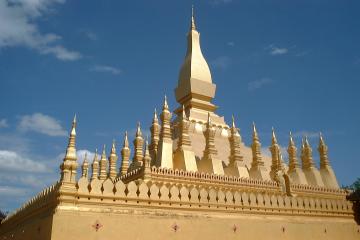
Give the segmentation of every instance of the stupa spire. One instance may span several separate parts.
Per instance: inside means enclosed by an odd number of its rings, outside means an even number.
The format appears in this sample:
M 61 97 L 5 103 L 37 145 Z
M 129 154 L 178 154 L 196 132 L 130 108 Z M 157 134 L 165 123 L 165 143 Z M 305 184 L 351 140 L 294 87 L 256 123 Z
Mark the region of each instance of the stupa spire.
M 232 114 L 232 126 L 230 130 L 231 134 L 229 139 L 230 141 L 230 160 L 229 164 L 232 165 L 236 164 L 237 161 L 243 161 L 243 157 L 240 150 L 241 140 L 241 138 L 237 128 L 236 128 L 234 116 Z
M 308 139 L 306 135 L 303 139 L 302 144 L 301 155 L 302 165 L 303 169 L 314 168 L 315 168 L 315 164 L 312 155 L 312 149 L 308 141 Z
M 321 174 L 324 185 L 331 188 L 339 188 L 339 185 L 337 179 L 328 159 L 328 148 L 324 140 L 321 132 L 320 131 L 319 138 L 319 144 L 318 149 L 320 156 L 320 174 Z
M 289 134 L 289 142 L 287 151 L 289 156 L 289 172 L 293 171 L 295 169 L 299 168 L 299 165 L 297 157 L 297 149 L 294 142 L 293 137 L 291 131 Z
M 98 151 L 96 148 L 93 161 L 92 166 L 92 173 L 91 180 L 97 179 L 98 178 L 99 170 L 99 164 L 98 155 Z
M 321 132 L 320 131 L 319 138 L 319 144 L 318 149 L 320 156 L 320 168 L 324 168 L 329 166 L 330 165 L 328 157 L 328 149 L 327 145 L 326 145 Z
M 182 117 L 179 121 L 178 127 L 179 131 L 179 137 L 176 152 L 175 150 L 174 158 L 173 162 L 174 164 L 173 168 L 177 169 L 181 169 L 189 171 L 197 171 L 197 167 L 196 162 L 195 155 L 192 149 L 191 142 L 189 135 L 189 131 L 190 123 L 186 115 L 186 111 L 184 106 L 183 104 L 182 113 Z
M 253 155 L 253 158 L 252 165 L 257 166 L 255 165 L 259 165 L 263 166 L 264 164 L 263 159 L 262 161 L 261 150 L 261 144 L 258 135 L 255 123 L 253 121 L 253 141 L 251 146 Z
M 303 139 L 302 147 L 301 152 L 302 168 L 306 177 L 307 181 L 309 185 L 318 186 L 324 186 L 324 184 L 321 176 L 319 171 L 316 167 L 312 156 L 312 149 L 308 141 L 308 139 L 306 135 Z
M 117 162 L 118 158 L 116 154 L 116 143 L 114 139 L 112 145 L 112 146 L 109 158 L 109 176 L 112 180 L 116 180 L 115 179 L 117 175 L 116 169 L 117 167 Z
M 122 174 L 120 175 L 125 175 L 127 173 L 129 166 L 130 151 L 128 139 L 128 134 L 126 130 L 124 137 L 123 147 L 121 151 L 122 160 L 121 167 L 119 171 Z
M 83 177 L 87 178 L 88 174 L 88 166 L 87 153 L 85 153 L 83 162 L 82 167 L 82 177 Z
M 143 147 L 144 141 L 142 135 L 141 127 L 140 122 L 138 122 L 136 134 L 135 138 L 133 142 L 134 146 L 134 155 L 132 164 L 132 168 L 136 168 L 142 166 L 143 154 Z
M 273 180 L 278 181 L 279 181 L 278 176 L 278 171 L 282 170 L 282 161 L 281 156 L 280 147 L 278 144 L 274 128 L 272 128 L 272 143 L 270 147 L 269 148 L 270 151 L 272 156 L 272 163 L 271 167 L 270 176 Z
M 161 167 L 168 168 L 172 168 L 173 166 L 173 159 L 172 154 L 173 156 L 172 147 L 172 143 L 171 122 L 171 118 L 172 114 L 170 113 L 169 108 L 167 101 L 166 95 L 165 94 L 164 101 L 164 102 L 161 115 L 160 114 L 161 122 L 161 129 L 158 149 L 156 162 L 156 166 Z
M 180 148 L 183 146 L 191 146 L 191 143 L 188 131 L 189 129 L 190 123 L 187 119 L 184 106 L 183 107 L 182 118 L 180 122 L 180 133 L 178 143 L 178 148 Z
M 191 26 L 190 30 L 196 30 L 195 20 L 194 15 L 194 5 L 192 5 L 192 11 L 191 22 Z
M 156 109 L 155 107 L 154 114 L 152 124 L 150 128 L 151 136 L 151 141 L 149 145 L 149 150 L 151 158 L 151 162 L 150 166 L 155 165 L 155 163 L 157 155 L 159 138 L 160 126 L 158 120 L 158 118 Z
M 196 109 L 197 114 L 194 113 L 194 118 L 201 118 L 202 121 L 206 121 L 206 116 L 207 112 L 214 112 L 217 107 L 211 103 L 211 102 L 215 95 L 216 85 L 212 83 L 212 76 L 208 64 L 203 55 L 200 44 L 200 35 L 195 26 L 194 8 L 192 6 L 192 11 L 190 28 L 187 37 L 187 50 L 185 58 L 179 74 L 178 85 L 175 91 L 176 99 L 179 104 L 191 109 Z M 180 106 L 175 112 L 180 114 L 182 110 Z M 190 109 L 189 113 L 189 117 L 192 118 L 192 112 Z M 198 113 L 199 109 L 202 112 L 200 117 Z
M 139 123 L 138 121 L 137 128 L 135 135 L 135 139 L 133 140 L 134 150 L 134 154 L 132 162 L 130 165 L 130 170 L 136 169 L 142 167 L 143 165 L 143 148 L 144 140 L 142 134 L 140 121 Z
M 250 177 L 253 178 L 264 180 L 270 180 L 270 175 L 267 169 L 265 168 L 264 163 L 262 159 L 261 152 L 261 145 L 257 131 L 255 123 L 253 121 L 253 136 L 251 148 L 252 150 L 252 160 L 251 167 L 249 173 Z
M 69 140 L 65 155 L 63 162 L 60 166 L 61 172 L 61 180 L 59 180 L 63 183 L 71 183 L 71 186 L 69 185 L 70 188 L 74 188 L 76 179 L 77 166 L 78 166 L 77 162 L 76 145 L 76 115 L 75 115 L 73 120 L 69 138 Z
M 217 174 L 220 175 L 224 175 L 224 171 L 223 167 L 222 162 L 218 157 L 218 152 L 215 145 L 215 138 L 216 130 L 213 125 L 211 119 L 210 112 L 208 112 L 208 116 L 207 120 L 206 129 L 204 133 L 205 137 L 205 149 L 203 154 L 203 158 L 200 160 L 199 169 L 200 171 Z
M 100 161 L 100 172 L 99 179 L 101 180 L 105 180 L 107 177 L 107 165 L 106 150 L 106 146 L 104 143 L 102 153 Z
M 148 140 L 146 140 L 145 143 L 145 148 L 143 160 L 144 174 L 144 180 L 147 181 L 150 179 L 151 179 L 151 167 L 150 165 L 151 159 L 149 151 L 149 147 Z

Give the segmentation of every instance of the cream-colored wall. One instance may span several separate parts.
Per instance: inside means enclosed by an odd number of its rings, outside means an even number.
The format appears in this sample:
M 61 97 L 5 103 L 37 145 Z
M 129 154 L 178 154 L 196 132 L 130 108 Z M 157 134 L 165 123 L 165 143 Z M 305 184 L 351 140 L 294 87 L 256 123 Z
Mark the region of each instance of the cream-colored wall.
M 8 239 L 15 240 L 46 240 L 51 239 L 53 212 L 51 211 L 47 211 L 30 217 L 26 220 L 17 224 L 16 223 L 11 226 L 6 226 L 6 228 L 0 228 L 0 239 L 3 240 L 10 240 Z
M 222 239 L 275 239 L 279 240 L 284 239 L 298 240 L 313 239 L 321 240 L 342 239 L 347 240 L 360 239 L 359 226 L 351 219 L 325 217 L 313 218 L 315 217 L 289 216 L 256 215 L 231 213 L 225 214 L 218 214 L 213 212 L 175 211 L 171 210 L 133 209 L 129 208 L 119 209 L 95 209 L 91 212 L 87 212 L 85 207 L 84 212 L 80 209 L 77 211 L 69 211 L 63 210 L 57 211 L 54 217 L 54 227 L 52 233 L 52 240 L 76 240 L 80 239 L 93 240 L 126 239 L 139 239 L 143 240 L 152 239 L 188 239 L 186 240 L 197 239 L 215 240 Z M 97 232 L 93 226 L 98 221 L 102 226 Z M 178 225 L 178 230 L 174 231 L 174 225 Z M 235 224 L 236 231 L 233 230 Z

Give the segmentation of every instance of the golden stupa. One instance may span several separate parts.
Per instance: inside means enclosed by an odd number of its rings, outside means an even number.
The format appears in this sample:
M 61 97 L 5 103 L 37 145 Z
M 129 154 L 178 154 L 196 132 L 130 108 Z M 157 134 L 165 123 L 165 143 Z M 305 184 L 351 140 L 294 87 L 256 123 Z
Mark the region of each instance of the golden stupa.
M 121 150 L 121 164 L 119 170 L 116 146 L 114 142 L 107 157 L 105 145 L 99 157 L 97 151 L 91 165 L 86 157 L 81 166 L 82 174 L 77 178 L 79 167 L 76 151 L 76 116 L 73 121 L 66 153 L 62 163 L 60 180 L 42 191 L 4 219 L 0 226 L 0 239 L 76 240 L 81 239 L 228 239 L 360 239 L 360 229 L 354 220 L 353 204 L 346 200 L 347 192 L 340 188 L 328 158 L 328 150 L 321 133 L 319 140 L 320 169 L 315 166 L 312 149 L 306 137 L 301 142 L 301 159 L 297 159 L 297 147 L 290 133 L 288 151 L 289 165 L 285 164 L 273 129 L 270 150 L 272 157 L 262 156 L 260 140 L 254 123 L 253 128 L 253 140 L 251 146 L 245 146 L 233 117 L 231 124 L 227 124 L 224 117 L 216 114 L 217 107 L 212 102 L 217 87 L 212 80 L 210 69 L 201 52 L 199 34 L 192 14 L 190 29 L 187 38 L 187 50 L 185 59 L 181 68 L 175 94 L 179 106 L 172 114 L 165 97 L 159 122 L 156 110 L 153 117 L 150 143 L 145 141 L 139 123 L 131 150 L 127 132 Z M 131 151 L 133 156 L 130 162 Z

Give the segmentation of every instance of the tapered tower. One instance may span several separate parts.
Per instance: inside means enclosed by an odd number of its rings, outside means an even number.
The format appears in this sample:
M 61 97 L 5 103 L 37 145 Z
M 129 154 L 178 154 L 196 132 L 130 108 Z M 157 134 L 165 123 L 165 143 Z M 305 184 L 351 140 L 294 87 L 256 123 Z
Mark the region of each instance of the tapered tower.
M 151 158 L 151 166 L 155 164 L 157 156 L 158 148 L 159 136 L 160 130 L 160 126 L 158 120 L 157 112 L 155 108 L 151 128 L 150 126 L 151 138 L 151 142 L 149 145 L 149 151 Z
M 195 23 L 194 11 L 192 8 L 192 14 L 191 18 L 190 29 L 187 35 L 187 49 L 186 56 L 180 71 L 177 88 L 175 90 L 176 100 L 181 105 L 175 112 L 181 117 L 182 106 L 185 106 L 185 108 L 189 114 L 189 119 L 192 120 L 206 122 L 208 113 L 209 111 L 214 123 L 220 125 L 226 125 L 224 118 L 214 114 L 217 107 L 211 102 L 215 96 L 216 86 L 212 81 L 211 73 L 208 64 L 203 55 L 200 44 L 200 33 L 197 31 Z
M 115 180 L 115 179 L 117 175 L 117 162 L 118 158 L 116 152 L 115 140 L 113 140 L 112 146 L 109 158 L 109 176 L 111 180 Z
M 124 175 L 126 174 L 129 168 L 129 164 L 130 154 L 131 152 L 129 146 L 128 135 L 126 131 L 125 133 L 123 145 L 123 147 L 121 151 L 122 160 L 121 167 L 119 171 L 119 174 Z
M 68 144 L 63 162 L 60 166 L 61 172 L 61 176 L 60 180 L 61 184 L 61 188 L 68 189 L 76 190 L 75 184 L 76 182 L 76 176 L 78 164 L 77 161 L 76 146 L 76 115 L 75 115 L 72 123 L 72 127 L 70 133 Z
M 335 188 L 339 188 L 338 182 L 336 178 L 335 174 L 330 164 L 328 157 L 328 148 L 325 142 L 321 133 L 320 132 L 318 149 L 320 156 L 320 172 L 323 182 L 326 187 Z
M 224 171 L 223 167 L 222 160 L 218 158 L 218 152 L 215 146 L 215 136 L 216 130 L 213 125 L 211 119 L 210 113 L 208 113 L 208 118 L 206 126 L 206 129 L 204 133 L 206 142 L 205 149 L 203 154 L 203 158 L 200 160 L 199 165 L 199 171 L 203 172 L 212 173 L 220 175 L 224 175 Z
M 264 165 L 261 154 L 261 145 L 258 134 L 256 128 L 255 123 L 253 123 L 253 141 L 251 146 L 252 152 L 252 161 L 250 170 L 249 175 L 252 179 L 253 178 L 264 180 L 269 180 L 271 179 L 269 173 L 269 172 Z
M 225 170 L 225 173 L 236 176 L 241 177 L 248 178 L 249 176 L 248 170 L 245 165 L 244 160 L 244 158 L 241 152 L 241 137 L 239 131 L 240 130 L 236 127 L 235 122 L 234 116 L 232 116 L 232 126 L 230 129 L 230 138 L 229 136 L 230 151 L 229 164 Z
M 105 144 L 104 144 L 102 153 L 100 161 L 100 172 L 99 179 L 102 180 L 106 180 L 107 176 L 107 163 L 106 152 L 106 148 Z
M 159 141 L 157 157 L 156 166 L 160 167 L 169 168 L 173 168 L 173 143 L 171 129 L 171 116 L 172 116 L 169 110 L 169 106 L 168 105 L 166 95 L 164 98 L 164 102 L 162 112 L 160 116 L 161 118 L 161 126 L 160 139 Z
M 189 135 L 189 129 L 190 123 L 186 115 L 185 109 L 183 106 L 182 118 L 178 125 L 179 131 L 180 132 L 176 150 L 174 156 L 174 166 L 172 166 L 176 169 L 181 169 L 194 172 L 197 171 L 197 166 L 194 152 L 191 145 L 191 141 Z
M 303 171 L 307 180 L 308 185 L 319 186 L 324 186 L 319 170 L 316 168 L 312 155 L 312 149 L 308 141 L 308 140 L 307 136 L 303 139 L 301 153 L 302 165 Z
M 293 183 L 300 184 L 307 184 L 306 178 L 302 169 L 299 164 L 297 157 L 297 149 L 291 133 L 290 131 L 289 138 L 289 142 L 287 151 L 288 153 L 289 159 L 289 163 L 288 174 L 291 179 Z

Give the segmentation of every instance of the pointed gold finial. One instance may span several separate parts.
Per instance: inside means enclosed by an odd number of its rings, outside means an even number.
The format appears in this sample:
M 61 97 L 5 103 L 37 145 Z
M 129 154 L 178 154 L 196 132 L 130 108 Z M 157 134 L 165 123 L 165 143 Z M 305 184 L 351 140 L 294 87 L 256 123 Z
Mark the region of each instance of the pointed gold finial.
M 258 138 L 258 135 L 256 127 L 255 122 L 253 122 L 253 137 Z
M 305 147 L 309 147 L 308 137 L 306 135 L 304 138 L 304 145 Z
M 146 137 L 145 146 L 145 155 L 143 156 L 148 157 L 150 156 L 149 150 L 148 137 Z
M 154 110 L 153 123 L 158 123 L 157 109 L 155 108 Z
M 142 135 L 140 122 L 138 122 L 137 126 L 136 137 L 141 137 Z
M 275 133 L 274 127 L 272 127 L 272 142 L 273 144 L 277 144 L 277 139 Z
M 111 154 L 116 154 L 116 145 L 115 147 L 116 144 L 115 139 L 113 139 L 111 151 Z
M 128 136 L 128 132 L 126 130 L 125 132 L 124 140 L 123 147 L 125 148 L 129 148 Z
M 232 127 L 235 128 L 236 128 L 235 122 L 234 115 L 232 115 Z
M 73 136 L 76 136 L 76 114 L 75 114 L 73 119 L 71 133 L 69 133 Z
M 319 135 L 319 139 L 320 145 L 325 145 L 325 141 L 324 143 L 322 132 L 320 132 Z
M 85 152 L 84 156 L 84 160 L 82 166 L 82 177 L 85 177 L 86 178 L 88 174 L 88 165 L 87 156 L 87 152 Z
M 191 30 L 196 30 L 195 22 L 194 15 L 194 5 L 192 5 L 192 10 L 191 25 Z
M 167 96 L 165 94 L 164 99 L 163 110 L 168 110 L 169 108 L 167 100 Z
M 289 143 L 290 145 L 294 145 L 293 136 L 291 131 L 289 131 Z

